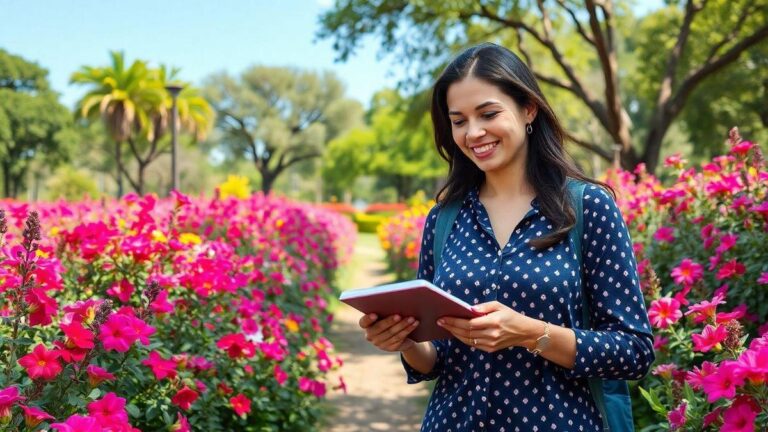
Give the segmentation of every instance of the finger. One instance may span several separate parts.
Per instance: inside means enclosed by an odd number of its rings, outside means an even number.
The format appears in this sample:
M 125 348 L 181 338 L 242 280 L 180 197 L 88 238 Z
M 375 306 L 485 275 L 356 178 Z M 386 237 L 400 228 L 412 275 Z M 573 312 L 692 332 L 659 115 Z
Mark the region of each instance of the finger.
M 405 341 L 408 336 L 418 327 L 419 322 L 415 320 L 414 321 L 401 330 L 396 334 L 387 342 L 389 350 L 395 350 L 399 348 Z
M 369 327 L 370 326 L 374 323 L 375 323 L 378 318 L 376 314 L 364 314 L 359 320 L 359 326 L 364 329 Z
M 417 326 L 417 322 L 414 318 L 410 317 L 409 318 L 399 321 L 372 338 L 372 342 L 377 345 L 386 345 L 397 342 L 398 344 Z
M 487 315 L 470 320 L 469 324 L 470 324 L 474 334 L 476 330 L 478 331 L 490 328 L 498 327 L 499 323 L 498 316 L 492 313 Z
M 474 305 L 472 306 L 472 310 L 478 313 L 486 314 L 502 309 L 504 305 L 497 301 L 493 301 Z
M 379 320 L 373 324 L 367 329 L 367 333 L 370 338 L 374 338 L 383 332 L 396 323 L 401 321 L 401 317 L 398 315 L 390 315 L 390 316 L 383 318 Z
M 438 320 L 437 324 L 444 328 L 453 334 L 457 337 L 461 337 L 468 338 L 474 330 L 474 327 L 470 325 L 470 321 L 462 319 L 444 317 L 439 319 Z

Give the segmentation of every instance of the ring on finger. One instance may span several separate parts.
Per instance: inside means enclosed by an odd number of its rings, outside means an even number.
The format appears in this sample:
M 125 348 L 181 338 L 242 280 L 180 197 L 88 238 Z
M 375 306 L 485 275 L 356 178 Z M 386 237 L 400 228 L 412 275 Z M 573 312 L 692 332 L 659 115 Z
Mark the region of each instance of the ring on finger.
M 472 339 L 473 345 L 474 346 L 478 345 L 477 344 L 477 339 L 475 338 Z

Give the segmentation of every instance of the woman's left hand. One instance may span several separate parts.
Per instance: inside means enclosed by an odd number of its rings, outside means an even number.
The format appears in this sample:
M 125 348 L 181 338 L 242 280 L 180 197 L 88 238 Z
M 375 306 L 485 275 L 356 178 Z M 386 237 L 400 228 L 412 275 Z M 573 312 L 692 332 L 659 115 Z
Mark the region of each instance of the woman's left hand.
M 438 324 L 447 330 L 464 343 L 490 353 L 513 346 L 522 346 L 528 348 L 535 344 L 536 338 L 543 333 L 544 322 L 526 316 L 496 301 L 493 301 L 473 306 L 474 311 L 484 315 L 470 320 L 452 317 L 442 317 L 438 320 Z

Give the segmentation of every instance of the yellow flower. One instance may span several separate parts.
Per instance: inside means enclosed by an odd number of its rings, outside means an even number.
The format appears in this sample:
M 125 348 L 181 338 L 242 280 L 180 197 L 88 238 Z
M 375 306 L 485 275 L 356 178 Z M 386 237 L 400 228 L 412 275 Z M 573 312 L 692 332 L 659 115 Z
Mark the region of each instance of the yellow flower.
M 299 324 L 294 320 L 289 318 L 284 321 L 284 323 L 288 331 L 292 332 L 290 333 L 295 333 L 299 331 Z
M 227 181 L 219 185 L 220 198 L 224 199 L 231 197 L 235 197 L 241 199 L 247 198 L 250 194 L 249 179 L 243 176 L 229 175 Z
M 187 245 L 188 244 L 200 244 L 201 242 L 201 238 L 197 235 L 193 233 L 182 233 L 179 237 L 179 241 L 183 244 Z
M 48 258 L 49 256 L 49 254 L 41 250 L 37 249 L 36 251 L 36 255 L 37 257 Z
M 158 230 L 153 230 L 152 233 L 152 239 L 157 242 L 162 243 L 167 243 L 168 239 L 165 235 L 165 234 Z
M 275 223 L 276 228 L 281 228 L 284 224 L 285 223 L 284 220 L 280 219 L 278 219 Z
M 55 237 L 61 230 L 59 227 L 55 226 L 50 229 L 49 234 L 50 237 Z

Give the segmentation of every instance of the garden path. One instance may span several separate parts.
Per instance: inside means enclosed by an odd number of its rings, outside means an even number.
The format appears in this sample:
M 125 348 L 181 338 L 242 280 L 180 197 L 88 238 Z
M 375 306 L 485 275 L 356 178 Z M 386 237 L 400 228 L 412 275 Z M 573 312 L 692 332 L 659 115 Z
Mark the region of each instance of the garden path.
M 357 323 L 362 313 L 342 303 L 336 311 L 334 322 L 329 336 L 344 364 L 337 373 L 343 377 L 347 387 L 347 394 L 337 391 L 329 393 L 328 400 L 334 412 L 325 432 L 384 431 L 415 431 L 419 429 L 429 391 L 426 385 L 408 385 L 398 356 L 393 353 L 386 353 L 378 350 L 366 341 Z M 348 279 L 348 285 L 341 289 L 370 286 L 390 282 L 393 278 L 387 273 L 384 254 L 374 236 L 361 234 L 355 248 L 355 253 L 351 266 L 352 273 Z M 330 382 L 339 382 L 334 375 Z

